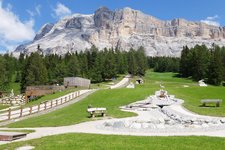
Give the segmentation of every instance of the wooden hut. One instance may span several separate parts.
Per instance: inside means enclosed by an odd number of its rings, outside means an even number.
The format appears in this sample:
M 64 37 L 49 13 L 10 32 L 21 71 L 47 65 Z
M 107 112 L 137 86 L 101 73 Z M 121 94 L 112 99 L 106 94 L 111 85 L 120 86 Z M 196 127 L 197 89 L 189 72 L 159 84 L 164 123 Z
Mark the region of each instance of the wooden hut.
M 92 82 L 88 79 L 83 78 L 79 77 L 68 77 L 64 78 L 64 85 L 66 88 L 69 87 L 82 87 L 89 88 L 91 83 Z
M 64 86 L 60 86 L 52 85 L 54 86 L 47 85 L 45 86 L 28 86 L 27 85 L 25 94 L 26 96 L 26 102 L 29 102 L 29 99 L 34 98 L 38 96 L 41 96 L 54 93 L 55 92 L 64 90 L 65 88 Z

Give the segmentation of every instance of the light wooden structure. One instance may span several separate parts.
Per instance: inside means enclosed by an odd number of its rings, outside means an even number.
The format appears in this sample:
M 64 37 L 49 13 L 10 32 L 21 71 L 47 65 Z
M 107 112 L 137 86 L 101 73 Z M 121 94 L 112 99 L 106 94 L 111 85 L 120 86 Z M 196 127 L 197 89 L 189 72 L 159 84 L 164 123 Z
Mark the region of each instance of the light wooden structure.
M 100 115 L 104 117 L 106 114 L 106 108 L 88 108 L 87 110 L 88 114 L 89 112 L 92 118 L 93 118 L 98 115 Z
M 223 100 L 217 99 L 203 99 L 205 100 L 201 100 L 202 106 L 206 106 L 206 104 L 210 104 L 215 103 L 217 108 L 218 107 L 221 105 L 222 101 Z
M 64 86 L 67 87 L 82 87 L 89 88 L 91 83 L 92 82 L 88 79 L 83 78 L 79 77 L 67 77 L 65 78 L 64 79 Z
M 7 132 L 1 131 L 0 134 L 0 141 L 11 141 L 19 139 L 24 137 L 28 134 L 25 133 L 15 132 Z

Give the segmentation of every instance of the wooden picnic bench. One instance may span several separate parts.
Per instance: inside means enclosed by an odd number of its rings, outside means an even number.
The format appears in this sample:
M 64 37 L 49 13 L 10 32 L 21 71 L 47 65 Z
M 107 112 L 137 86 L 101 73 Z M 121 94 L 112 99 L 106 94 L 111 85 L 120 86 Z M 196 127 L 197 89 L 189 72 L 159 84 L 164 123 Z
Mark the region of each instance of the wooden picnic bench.
M 223 100 L 217 99 L 203 99 L 205 100 L 201 100 L 202 106 L 207 106 L 205 105 L 211 103 L 209 104 L 214 103 L 215 103 L 217 108 L 218 107 L 221 105 L 222 101 Z
M 89 112 L 92 118 L 93 118 L 98 115 L 100 115 L 104 117 L 106 114 L 106 108 L 88 108 L 87 110 L 88 114 Z

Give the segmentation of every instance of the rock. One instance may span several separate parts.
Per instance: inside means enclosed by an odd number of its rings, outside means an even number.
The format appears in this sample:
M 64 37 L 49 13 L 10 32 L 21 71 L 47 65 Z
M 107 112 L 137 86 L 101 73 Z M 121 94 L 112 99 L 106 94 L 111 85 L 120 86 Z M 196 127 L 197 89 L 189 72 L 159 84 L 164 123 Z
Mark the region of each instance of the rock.
M 131 124 L 130 127 L 130 128 L 137 129 L 141 129 L 142 126 L 141 123 L 135 123 L 135 122 Z
M 164 118 L 159 118 L 159 123 L 164 124 L 165 122 Z
M 105 7 L 99 8 L 101 9 L 96 10 L 94 14 L 89 15 L 75 14 L 64 18 L 53 24 L 45 24 L 31 42 L 17 47 L 13 54 L 17 55 L 21 52 L 28 54 L 37 50 L 38 44 L 45 54 L 54 53 L 61 55 L 66 54 L 68 51 L 73 52 L 83 50 L 94 45 L 101 50 L 105 48 L 119 48 L 125 50 L 132 48 L 138 49 L 141 46 L 145 47 L 147 56 L 179 56 L 183 47 L 187 45 L 190 48 L 198 44 L 204 44 L 208 47 L 211 47 L 212 43 L 221 46 L 225 46 L 225 28 L 204 24 L 206 23 L 188 21 L 184 19 L 174 19 L 171 21 L 160 20 L 152 16 L 145 14 L 140 11 L 129 8 L 124 8 L 119 10 L 113 11 Z
M 124 127 L 128 128 L 131 124 L 131 121 L 127 120 L 125 120 L 124 123 Z
M 24 146 L 16 148 L 15 150 L 32 150 L 36 147 L 32 146 L 31 146 L 27 145 L 29 146 Z
M 124 128 L 125 126 L 123 121 L 118 121 L 114 122 L 112 126 L 114 127 L 112 128 Z
M 156 129 L 156 125 L 151 123 L 149 125 L 150 130 L 151 129 Z
M 109 127 L 113 126 L 113 123 L 111 122 L 106 122 L 105 121 L 104 126 Z
M 164 124 L 157 124 L 156 127 L 160 129 L 161 129 L 165 128 Z
M 204 123 L 203 125 L 202 123 L 202 127 L 206 128 L 209 127 L 208 124 Z
M 147 123 L 142 123 L 142 127 L 143 129 L 148 128 L 149 128 L 149 124 Z
M 225 124 L 225 119 L 221 119 L 220 122 L 224 124 Z

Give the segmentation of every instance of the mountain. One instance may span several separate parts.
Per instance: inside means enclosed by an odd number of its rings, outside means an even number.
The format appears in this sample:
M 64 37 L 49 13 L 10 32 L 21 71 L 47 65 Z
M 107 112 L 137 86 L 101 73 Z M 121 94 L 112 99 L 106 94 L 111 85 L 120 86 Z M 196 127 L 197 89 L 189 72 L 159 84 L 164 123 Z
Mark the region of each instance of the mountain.
M 183 46 L 193 47 L 197 44 L 205 44 L 208 48 L 214 43 L 220 46 L 225 46 L 225 27 L 219 27 L 210 25 L 200 22 L 194 22 L 183 19 L 174 19 L 170 21 L 164 21 L 143 13 L 140 11 L 129 8 L 125 8 L 113 11 L 105 7 L 97 9 L 94 14 L 88 15 L 76 14 L 64 18 L 53 24 L 45 24 L 37 34 L 32 42 L 18 46 L 14 52 L 15 56 L 22 52 L 28 54 L 37 50 L 38 45 L 42 49 L 44 54 L 54 53 L 62 55 L 69 51 L 72 52 L 84 50 L 94 45 L 100 49 L 106 48 L 119 48 L 123 50 L 128 50 L 131 48 L 137 48 L 141 46 L 145 47 L 146 54 L 150 56 L 179 56 Z

